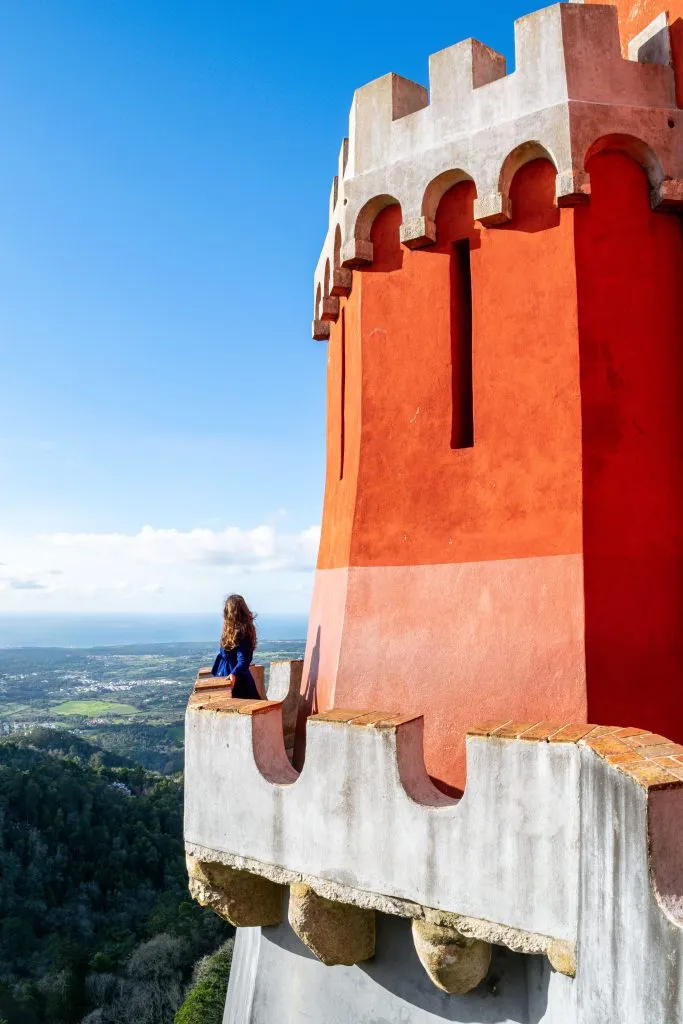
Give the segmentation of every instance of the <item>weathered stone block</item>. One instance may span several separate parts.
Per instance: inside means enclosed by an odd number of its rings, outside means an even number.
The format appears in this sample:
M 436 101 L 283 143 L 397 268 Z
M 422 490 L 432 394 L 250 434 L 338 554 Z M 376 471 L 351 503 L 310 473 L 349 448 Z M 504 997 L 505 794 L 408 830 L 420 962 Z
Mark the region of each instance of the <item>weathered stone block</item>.
M 415 946 L 419 958 L 429 977 L 438 988 L 450 994 L 461 995 L 471 991 L 485 978 L 490 966 L 491 954 L 491 944 L 466 937 L 453 929 L 432 924 L 422 920 L 413 920 L 412 929 Z
M 290 888 L 289 923 L 303 943 L 326 965 L 351 965 L 372 958 L 375 950 L 375 911 L 326 899 L 318 895 L 306 884 L 292 884 Z
M 218 915 L 236 927 L 250 927 L 275 925 L 281 923 L 283 887 L 257 875 L 216 862 L 201 861 L 190 855 L 185 855 L 189 879 L 189 889 L 192 896 L 201 906 L 209 907 Z

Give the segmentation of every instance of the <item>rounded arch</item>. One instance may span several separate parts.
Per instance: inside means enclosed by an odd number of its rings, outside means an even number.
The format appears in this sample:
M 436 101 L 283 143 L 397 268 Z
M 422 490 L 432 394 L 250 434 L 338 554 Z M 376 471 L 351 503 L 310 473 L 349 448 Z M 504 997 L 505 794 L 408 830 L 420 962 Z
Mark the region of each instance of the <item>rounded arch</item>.
M 537 140 L 530 140 L 519 145 L 507 155 L 500 170 L 498 187 L 501 196 L 508 197 L 512 181 L 516 173 L 526 164 L 538 159 L 545 159 L 551 162 L 557 173 L 558 167 L 557 161 L 550 150 Z
M 449 169 L 441 173 L 431 180 L 426 187 L 423 197 L 421 211 L 423 216 L 434 222 L 436 218 L 436 214 L 440 201 L 448 190 L 454 186 L 464 181 L 473 182 L 473 178 L 468 173 L 461 169 Z
M 612 151 L 626 154 L 639 164 L 647 174 L 650 185 L 654 191 L 659 189 L 666 176 L 656 153 L 651 146 L 639 138 L 625 134 L 608 134 L 594 141 L 586 152 L 584 159 L 584 168 L 588 171 L 588 164 L 592 157 L 602 152 Z
M 354 237 L 358 240 L 369 242 L 373 224 L 378 214 L 388 206 L 397 205 L 400 207 L 399 201 L 394 197 L 388 194 L 383 194 L 372 198 L 366 202 L 360 210 L 357 216 L 355 226 Z
M 330 262 L 329 257 L 326 261 L 324 271 L 324 275 L 323 294 L 324 298 L 328 298 L 330 294 Z

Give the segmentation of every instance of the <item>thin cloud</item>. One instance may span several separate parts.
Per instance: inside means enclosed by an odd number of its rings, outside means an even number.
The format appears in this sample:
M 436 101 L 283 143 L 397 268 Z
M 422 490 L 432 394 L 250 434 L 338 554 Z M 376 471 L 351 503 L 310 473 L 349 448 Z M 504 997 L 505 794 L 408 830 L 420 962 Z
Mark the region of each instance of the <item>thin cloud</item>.
M 28 590 L 33 591 L 46 589 L 45 585 L 35 580 L 12 578 L 7 581 L 10 589 L 17 590 Z
M 131 558 L 136 561 L 160 565 L 200 565 L 230 568 L 246 572 L 307 571 L 314 567 L 319 541 L 320 529 L 317 525 L 295 533 L 279 531 L 270 523 L 247 530 L 237 527 L 228 527 L 222 530 L 201 528 L 185 531 L 174 529 L 157 529 L 147 525 L 135 534 L 115 533 L 65 533 L 43 534 L 36 538 L 39 543 L 49 548 L 85 552 L 102 557 Z

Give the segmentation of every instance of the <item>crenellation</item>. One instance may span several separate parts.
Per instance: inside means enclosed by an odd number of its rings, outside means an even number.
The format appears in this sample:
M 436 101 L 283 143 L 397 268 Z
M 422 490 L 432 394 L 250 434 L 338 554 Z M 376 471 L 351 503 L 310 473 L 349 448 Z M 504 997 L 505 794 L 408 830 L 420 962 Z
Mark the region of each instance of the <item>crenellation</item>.
M 467 39 L 429 57 L 429 95 L 423 86 L 391 73 L 357 90 L 351 108 L 347 166 L 338 178 L 338 195 L 331 213 L 329 230 L 315 277 L 316 283 L 333 252 L 335 233 L 341 232 L 341 264 L 349 270 L 372 262 L 370 231 L 374 217 L 386 204 L 387 195 L 402 207 L 401 241 L 410 248 L 426 247 L 435 241 L 433 202 L 429 196 L 434 181 L 459 169 L 476 184 L 475 218 L 489 229 L 508 222 L 513 215 L 508 196 L 512 176 L 525 162 L 545 154 L 557 167 L 557 203 L 564 208 L 590 202 L 590 182 L 584 167 L 588 154 L 600 139 L 631 139 L 640 144 L 652 182 L 654 207 L 665 211 L 680 205 L 681 185 L 668 183 L 683 181 L 683 148 L 669 123 L 676 107 L 674 71 L 668 64 L 639 62 L 622 58 L 615 9 L 606 4 L 557 4 L 521 18 L 515 24 L 516 70 L 506 75 L 504 58 L 475 39 Z

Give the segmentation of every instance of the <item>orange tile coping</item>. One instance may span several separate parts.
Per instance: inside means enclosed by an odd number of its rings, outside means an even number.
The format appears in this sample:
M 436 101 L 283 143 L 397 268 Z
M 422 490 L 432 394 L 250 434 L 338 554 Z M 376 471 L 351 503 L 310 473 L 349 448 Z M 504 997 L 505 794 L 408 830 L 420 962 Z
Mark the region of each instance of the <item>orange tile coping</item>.
M 257 700 L 244 700 L 231 697 L 231 689 L 224 684 L 213 685 L 198 681 L 189 699 L 189 706 L 196 710 L 208 710 L 223 713 L 257 714 L 267 711 L 280 702 Z M 404 715 L 394 712 L 383 712 L 344 708 L 333 708 L 326 712 L 310 716 L 309 722 L 334 723 L 375 728 L 393 728 L 421 717 L 417 715 Z M 212 676 L 211 683 L 216 683 Z
M 223 690 L 230 689 L 227 682 L 227 677 L 214 677 L 209 674 L 205 676 L 199 676 L 195 683 L 194 692 L 209 690 Z
M 206 710 L 224 713 L 235 713 L 251 715 L 268 712 L 282 702 L 233 698 L 230 693 L 210 692 L 204 693 L 194 693 L 190 695 L 188 706 L 196 710 Z
M 679 786 L 683 780 L 683 747 L 647 730 L 629 727 L 534 722 L 500 721 L 484 722 L 468 730 L 468 736 L 508 740 L 579 744 L 587 746 L 610 765 L 629 777 L 648 790 Z
M 314 723 L 321 723 L 328 722 L 351 725 L 355 727 L 388 728 L 394 728 L 402 724 L 418 719 L 421 715 L 405 715 L 393 712 L 383 712 L 354 709 L 334 708 L 329 711 L 310 716 L 308 721 Z

